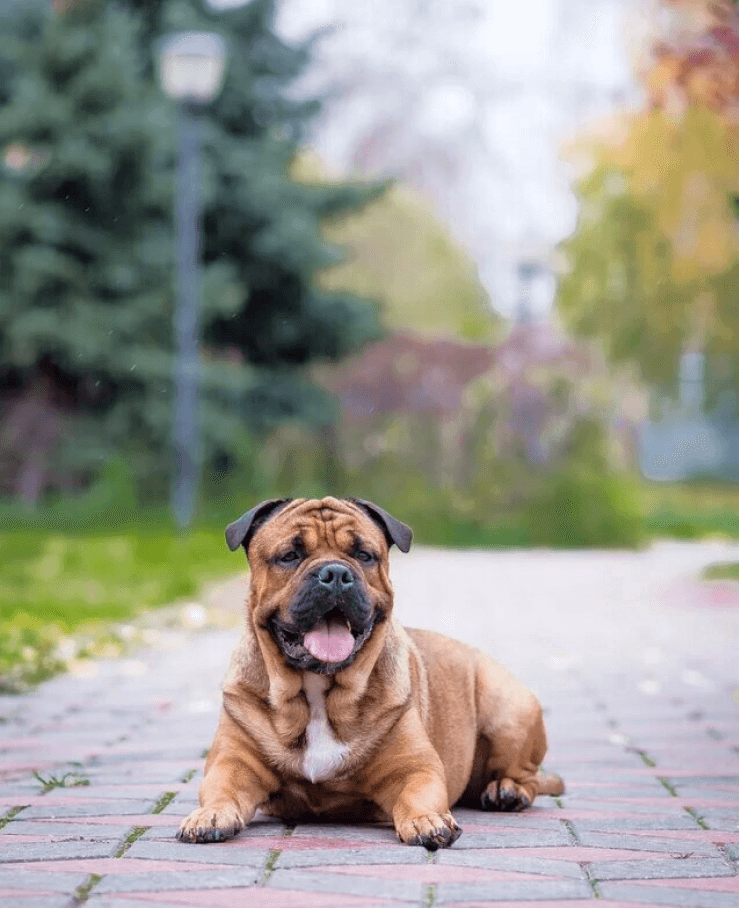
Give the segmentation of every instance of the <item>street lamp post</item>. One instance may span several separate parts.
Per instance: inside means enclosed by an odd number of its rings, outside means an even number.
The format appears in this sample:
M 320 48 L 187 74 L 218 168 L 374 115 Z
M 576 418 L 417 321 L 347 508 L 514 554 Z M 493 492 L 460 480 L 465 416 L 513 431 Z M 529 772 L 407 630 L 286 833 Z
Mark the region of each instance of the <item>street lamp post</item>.
M 166 94 L 178 102 L 178 162 L 175 192 L 175 206 L 177 241 L 175 326 L 176 360 L 174 381 L 175 391 L 173 438 L 174 470 L 171 488 L 171 507 L 176 522 L 181 528 L 189 525 L 193 518 L 197 501 L 202 461 L 198 413 L 200 359 L 199 352 L 201 174 L 198 110 L 216 97 L 221 87 L 225 69 L 226 47 L 221 36 L 209 33 L 184 32 L 170 35 L 161 42 L 159 56 L 161 85 Z

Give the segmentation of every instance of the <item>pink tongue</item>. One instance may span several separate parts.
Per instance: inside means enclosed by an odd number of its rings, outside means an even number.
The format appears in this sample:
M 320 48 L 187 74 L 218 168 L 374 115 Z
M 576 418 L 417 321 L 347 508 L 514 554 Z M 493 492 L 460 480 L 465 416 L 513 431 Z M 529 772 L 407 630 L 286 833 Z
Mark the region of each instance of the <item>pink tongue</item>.
M 323 662 L 341 662 L 348 658 L 354 648 L 354 639 L 346 623 L 330 618 L 328 622 L 324 619 L 320 619 L 311 631 L 305 634 L 304 645 L 313 656 Z

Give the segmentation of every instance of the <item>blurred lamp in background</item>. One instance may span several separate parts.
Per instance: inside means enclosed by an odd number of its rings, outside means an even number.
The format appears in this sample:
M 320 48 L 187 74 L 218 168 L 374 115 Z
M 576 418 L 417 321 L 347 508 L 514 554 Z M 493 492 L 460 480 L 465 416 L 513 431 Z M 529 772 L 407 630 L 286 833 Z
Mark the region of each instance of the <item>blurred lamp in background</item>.
M 183 32 L 164 38 L 159 47 L 160 80 L 164 93 L 178 102 L 178 161 L 175 200 L 177 240 L 177 292 L 175 308 L 176 363 L 174 380 L 175 396 L 173 431 L 174 467 L 171 489 L 171 507 L 175 520 L 180 527 L 188 526 L 194 517 L 199 489 L 202 461 L 198 413 L 200 357 L 199 352 L 201 176 L 198 108 L 212 101 L 221 89 L 226 65 L 226 44 L 221 36 L 209 33 Z
M 516 322 L 521 325 L 541 324 L 550 321 L 553 307 L 554 291 L 554 276 L 549 266 L 540 260 L 528 259 L 520 262 L 517 269 L 518 297 L 516 304 Z

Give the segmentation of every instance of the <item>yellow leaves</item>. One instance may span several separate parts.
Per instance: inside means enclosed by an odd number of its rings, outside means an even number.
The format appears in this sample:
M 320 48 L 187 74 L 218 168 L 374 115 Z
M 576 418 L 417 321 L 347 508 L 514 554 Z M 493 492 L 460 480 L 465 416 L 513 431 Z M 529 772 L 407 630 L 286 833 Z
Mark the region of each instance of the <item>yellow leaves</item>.
M 732 3 L 655 0 L 650 20 L 649 59 L 640 74 L 647 90 L 647 103 L 642 110 L 619 115 L 569 146 L 569 157 L 587 161 L 586 175 L 576 187 L 581 209 L 578 228 L 562 249 L 565 266 L 558 289 L 557 308 L 572 329 L 602 338 L 610 358 L 637 362 L 644 377 L 665 387 L 676 386 L 681 353 L 690 345 L 702 344 L 708 355 L 719 353 L 735 363 L 739 325 L 736 288 L 739 277 L 739 233 L 734 202 L 739 196 L 739 17 Z M 715 355 L 710 363 L 715 376 L 718 367 Z
M 719 273 L 729 267 L 739 254 L 739 240 L 730 198 L 739 194 L 739 134 L 720 116 L 705 108 L 693 106 L 677 122 L 662 109 L 634 114 L 626 140 L 611 146 L 601 145 L 601 162 L 624 176 L 630 194 L 654 212 L 657 226 L 671 246 L 671 279 L 680 284 Z

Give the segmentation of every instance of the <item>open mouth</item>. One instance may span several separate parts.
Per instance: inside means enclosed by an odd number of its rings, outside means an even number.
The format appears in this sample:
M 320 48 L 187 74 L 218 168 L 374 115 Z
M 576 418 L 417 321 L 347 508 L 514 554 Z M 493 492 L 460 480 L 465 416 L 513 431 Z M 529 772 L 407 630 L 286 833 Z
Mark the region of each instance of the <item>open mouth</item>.
M 340 663 L 346 660 L 351 654 L 354 648 L 355 640 L 348 621 L 338 609 L 334 608 L 316 623 L 313 628 L 304 635 L 303 644 L 309 653 L 321 662 L 332 663 Z
M 335 671 L 348 666 L 370 635 L 379 617 L 379 613 L 375 613 L 372 619 L 364 630 L 355 636 L 347 619 L 338 608 L 333 608 L 324 615 L 306 632 L 285 624 L 275 616 L 270 619 L 269 624 L 272 633 L 288 661 L 295 666 L 305 670 L 323 672 Z

